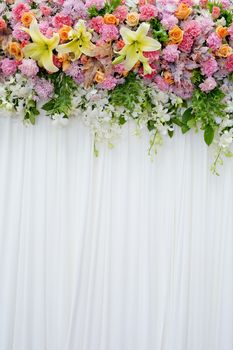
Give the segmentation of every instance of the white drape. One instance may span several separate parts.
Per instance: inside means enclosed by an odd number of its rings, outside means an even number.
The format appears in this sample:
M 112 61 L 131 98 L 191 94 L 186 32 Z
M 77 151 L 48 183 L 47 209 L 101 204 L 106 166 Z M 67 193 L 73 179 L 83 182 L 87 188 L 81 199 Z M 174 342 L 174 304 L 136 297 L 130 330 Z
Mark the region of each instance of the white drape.
M 232 327 L 233 290 L 232 283 L 233 185 L 233 161 L 226 160 L 220 177 L 213 176 L 209 170 L 211 159 L 210 150 L 205 146 L 201 135 L 176 136 L 166 142 L 152 163 L 147 155 L 148 139 L 145 135 L 139 139 L 132 135 L 133 127 L 128 128 L 113 150 L 102 147 L 98 159 L 93 154 L 93 142 L 88 130 L 76 118 L 65 128 L 54 127 L 49 119 L 41 118 L 35 127 L 26 127 L 18 120 L 0 118 L 0 350 L 233 350 Z

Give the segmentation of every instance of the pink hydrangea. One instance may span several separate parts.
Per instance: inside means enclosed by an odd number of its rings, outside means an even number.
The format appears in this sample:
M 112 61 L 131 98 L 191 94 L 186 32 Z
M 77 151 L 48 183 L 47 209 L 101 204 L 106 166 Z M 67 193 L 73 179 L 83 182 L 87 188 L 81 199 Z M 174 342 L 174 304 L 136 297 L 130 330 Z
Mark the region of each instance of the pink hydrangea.
M 116 18 L 119 19 L 120 22 L 123 22 L 127 17 L 128 12 L 128 8 L 124 5 L 120 6 L 119 5 L 113 13 L 113 16 L 114 14 Z
M 178 18 L 173 15 L 165 14 L 162 19 L 161 22 L 162 25 L 168 30 L 172 29 L 174 26 L 178 24 Z
M 233 40 L 233 22 L 229 28 L 228 27 L 228 32 L 232 40 Z
M 29 34 L 28 34 L 20 28 L 22 28 L 22 27 L 21 23 L 19 23 L 15 25 L 13 30 L 12 35 L 15 39 L 21 42 L 25 42 L 29 40 L 30 38 Z
M 110 77 L 106 77 L 104 81 L 100 84 L 98 84 L 99 87 L 106 90 L 113 90 L 116 86 L 118 82 L 118 81 L 115 77 L 109 76 Z
M 36 63 L 33 59 L 23 59 L 21 64 L 19 65 L 19 69 L 23 75 L 25 75 L 27 77 L 32 77 L 36 76 L 39 71 L 39 69 Z
M 185 22 L 184 29 L 185 33 L 194 38 L 195 40 L 201 33 L 201 28 L 200 24 L 196 21 L 194 20 L 189 21 Z
M 221 0 L 222 5 L 224 9 L 228 9 L 231 5 L 231 4 L 230 0 Z
M 119 34 L 118 29 L 115 25 L 111 25 L 105 24 L 101 27 L 100 32 L 102 40 L 106 42 L 106 41 L 110 41 L 118 39 Z
M 214 25 L 214 23 L 212 19 L 208 17 L 204 16 L 201 16 L 197 18 L 197 20 L 201 28 L 202 34 L 206 35 L 207 34 L 213 29 Z
M 207 43 L 210 48 L 214 51 L 218 50 L 222 43 L 222 41 L 220 37 L 214 32 L 215 33 L 211 33 L 209 37 L 207 39 Z
M 227 58 L 226 63 L 226 68 L 231 74 L 233 71 L 233 54 L 232 54 Z
M 33 79 L 34 85 L 34 89 L 37 94 L 40 100 L 41 99 L 47 99 L 53 96 L 54 88 L 52 84 L 47 80 L 44 78 L 39 78 L 37 77 Z
M 123 74 L 125 72 L 125 68 L 124 63 L 120 63 L 122 64 L 117 64 L 113 66 L 114 72 L 118 73 L 119 74 Z
M 206 77 L 211 77 L 218 69 L 218 64 L 214 57 L 210 57 L 206 60 L 201 62 L 201 70 L 202 74 L 208 76 Z
M 89 24 L 92 29 L 94 29 L 95 32 L 100 33 L 102 26 L 103 28 L 104 22 L 103 17 L 99 16 L 95 17 L 94 17 L 90 20 Z
M 39 23 L 39 28 L 42 34 L 46 35 L 47 32 L 49 28 L 49 22 L 47 21 L 43 21 Z
M 158 75 L 158 76 L 155 77 L 155 82 L 159 89 L 159 90 L 164 91 L 168 91 L 169 89 L 169 85 L 162 77 Z
M 7 77 L 15 74 L 16 73 L 18 64 L 17 63 L 15 60 L 7 58 L 5 58 L 0 61 L 0 67 L 2 71 L 3 75 Z
M 173 44 L 169 44 L 171 45 L 168 45 L 164 48 L 163 53 L 163 57 L 167 62 L 171 62 L 171 63 L 176 61 L 179 57 L 179 51 L 177 47 L 177 45 Z
M 217 84 L 214 78 L 210 77 L 206 79 L 203 83 L 199 85 L 200 89 L 204 92 L 209 92 L 213 90 L 217 85 Z
M 58 14 L 54 16 L 53 21 L 53 26 L 58 29 L 62 27 L 64 25 L 71 26 L 73 21 L 72 20 L 71 16 L 64 16 L 60 14 Z
M 98 8 L 96 9 L 99 10 L 103 8 L 105 4 L 105 0 L 86 0 L 85 7 L 86 5 L 86 8 L 94 7 Z
M 179 44 L 179 48 L 182 52 L 189 53 L 191 52 L 193 44 L 193 38 L 187 34 L 185 33 L 183 37 L 183 39 L 180 45 Z
M 146 4 L 142 6 L 141 5 L 139 9 L 140 13 L 140 20 L 143 21 L 148 21 L 153 18 L 158 16 L 158 12 L 157 8 L 153 5 L 149 4 Z
M 19 3 L 15 5 L 12 10 L 12 16 L 14 20 L 19 21 L 21 20 L 22 14 L 29 11 L 30 9 L 29 5 L 25 3 Z

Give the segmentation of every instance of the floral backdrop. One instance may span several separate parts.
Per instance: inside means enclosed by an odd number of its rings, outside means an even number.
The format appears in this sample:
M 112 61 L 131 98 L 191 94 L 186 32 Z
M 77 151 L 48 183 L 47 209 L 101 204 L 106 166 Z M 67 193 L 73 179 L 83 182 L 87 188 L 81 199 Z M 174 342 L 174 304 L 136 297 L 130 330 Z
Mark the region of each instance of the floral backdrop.
M 58 123 L 65 124 L 71 116 L 80 116 L 90 128 L 95 138 L 95 153 L 97 143 L 104 140 L 111 146 L 125 124 L 130 120 L 135 120 L 135 130 L 137 134 L 146 127 L 150 133 L 150 142 L 149 153 L 154 154 L 166 135 L 172 137 L 178 126 L 184 134 L 192 129 L 203 130 L 204 140 L 207 145 L 213 144 L 216 154 L 212 168 L 215 174 L 217 165 L 222 163 L 222 155 L 231 156 L 231 146 L 233 138 L 233 6 L 230 0 L 213 1 L 201 0 L 82 0 L 20 0 L 0 0 L 0 105 L 2 114 L 23 117 L 26 123 L 35 124 L 37 117 L 44 112 Z

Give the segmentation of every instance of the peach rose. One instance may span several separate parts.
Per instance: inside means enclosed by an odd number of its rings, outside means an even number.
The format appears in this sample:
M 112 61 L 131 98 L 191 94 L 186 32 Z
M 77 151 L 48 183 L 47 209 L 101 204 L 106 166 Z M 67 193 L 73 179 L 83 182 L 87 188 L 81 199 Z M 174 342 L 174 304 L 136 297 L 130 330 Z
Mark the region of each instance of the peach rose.
M 228 31 L 227 27 L 219 26 L 216 28 L 216 32 L 219 37 L 223 39 L 224 38 L 228 35 Z
M 127 22 L 126 20 L 127 25 L 132 26 L 136 26 L 139 22 L 139 14 L 136 12 L 130 12 L 132 13 L 128 13 L 127 18 Z
M 188 6 L 188 5 L 184 3 L 180 3 L 180 4 L 177 9 L 175 13 L 175 15 L 178 19 L 183 20 L 188 18 L 188 17 L 192 12 L 192 8 Z
M 183 38 L 183 32 L 177 25 L 175 26 L 169 31 L 169 35 L 170 43 L 174 44 L 178 44 L 182 42 Z
M 59 29 L 59 33 L 60 39 L 62 42 L 68 41 L 69 37 L 69 33 L 72 28 L 69 26 L 63 25 L 65 26 L 63 26 Z
M 233 52 L 232 48 L 228 45 L 226 44 L 222 44 L 217 53 L 218 56 L 221 57 L 225 58 L 229 57 L 232 53 Z
M 19 61 L 23 59 L 23 52 L 19 43 L 15 42 L 10 42 L 8 45 L 8 51 L 11 56 L 15 57 L 15 59 Z
M 94 78 L 94 81 L 98 83 L 102 83 L 103 82 L 105 78 L 105 74 L 101 71 L 97 71 Z
M 21 17 L 21 21 L 22 23 L 25 27 L 29 27 L 32 21 L 35 16 L 32 12 L 24 12 Z
M 165 71 L 163 75 L 164 79 L 166 82 L 167 83 L 170 85 L 174 83 L 174 80 L 172 75 L 169 71 Z
M 104 17 L 104 23 L 107 24 L 118 25 L 119 23 L 119 19 L 118 19 L 112 14 L 105 14 Z

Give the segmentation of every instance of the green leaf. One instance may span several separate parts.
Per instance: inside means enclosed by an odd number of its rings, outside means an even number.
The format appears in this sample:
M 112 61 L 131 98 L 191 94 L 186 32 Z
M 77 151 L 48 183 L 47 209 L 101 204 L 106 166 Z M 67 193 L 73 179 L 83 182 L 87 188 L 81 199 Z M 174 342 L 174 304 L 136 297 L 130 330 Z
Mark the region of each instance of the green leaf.
M 182 121 L 184 124 L 188 124 L 186 123 L 193 118 L 192 112 L 192 108 L 191 107 L 189 108 L 183 113 L 182 117 Z
M 214 138 L 214 130 L 212 126 L 210 125 L 208 125 L 205 127 L 204 136 L 205 143 L 209 146 L 212 142 Z

